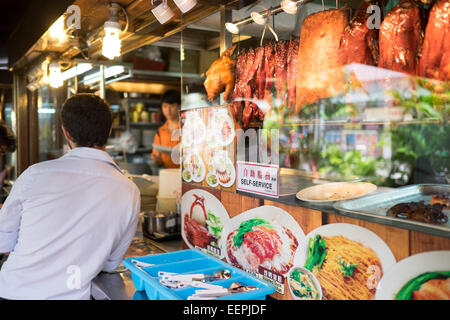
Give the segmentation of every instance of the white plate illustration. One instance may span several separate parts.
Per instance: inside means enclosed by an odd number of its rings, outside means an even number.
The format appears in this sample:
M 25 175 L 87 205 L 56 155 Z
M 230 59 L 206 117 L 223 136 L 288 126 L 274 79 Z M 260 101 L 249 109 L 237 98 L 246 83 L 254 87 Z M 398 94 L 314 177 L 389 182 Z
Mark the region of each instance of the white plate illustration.
M 378 285 L 375 300 L 391 300 L 395 299 L 399 291 L 411 280 L 425 273 L 445 271 L 450 272 L 450 251 L 443 250 L 441 251 L 433 251 L 416 254 L 408 257 L 399 262 L 382 277 Z
M 304 232 L 294 218 L 287 212 L 277 207 L 271 206 L 263 206 L 246 211 L 235 217 L 230 220 L 229 229 L 226 230 L 222 239 L 222 247 L 226 251 L 225 255 L 228 262 L 242 269 L 252 272 L 258 272 L 259 265 L 273 272 L 282 276 L 286 276 L 294 264 L 295 258 L 302 248 L 306 246 L 305 237 Z M 264 251 L 259 251 L 262 247 Z
M 219 185 L 219 181 L 215 172 L 209 172 L 206 177 L 206 181 L 209 186 L 214 188 L 218 186 Z
M 373 286 L 372 290 L 376 288 L 377 282 L 379 282 L 381 275 L 389 271 L 395 264 L 396 260 L 389 246 L 377 235 L 373 232 L 365 228 L 353 224 L 341 223 L 333 223 L 324 225 L 315 229 L 306 235 L 306 243 L 317 235 L 324 237 L 342 236 L 350 240 L 361 244 L 366 247 L 371 249 L 377 256 L 380 262 L 382 270 L 378 270 L 375 266 L 365 271 L 371 274 L 371 278 L 366 280 L 368 281 L 362 285 L 368 285 Z M 308 252 L 308 246 L 303 246 L 301 253 L 297 256 L 298 258 L 295 263 L 295 266 L 303 267 L 306 263 Z
M 182 176 L 184 181 L 187 182 L 191 182 L 192 180 L 192 173 L 189 169 L 185 169 L 184 171 L 183 169 L 183 173 Z
M 213 195 L 205 190 L 195 189 L 189 191 L 183 195 L 181 207 L 182 213 L 182 237 L 185 243 L 191 248 L 199 247 L 206 249 L 208 245 L 212 245 L 221 249 L 221 258 L 224 258 L 224 251 L 221 247 L 222 239 L 224 235 L 223 231 L 228 228 L 229 220 L 229 216 L 226 210 L 220 201 Z
M 208 129 L 208 133 L 207 142 L 209 146 L 213 148 L 219 146 L 227 146 L 234 141 L 235 134 L 234 123 L 230 116 L 228 115 L 226 110 L 213 110 L 213 113 L 209 120 Z
M 196 144 L 201 144 L 205 140 L 206 134 L 206 128 L 204 123 L 202 119 L 197 114 L 192 117 L 190 122 L 192 134 L 193 136 L 193 143 Z
M 192 181 L 197 182 L 202 182 L 205 176 L 206 172 L 205 164 L 204 163 L 201 157 L 198 153 L 194 152 L 192 152 L 187 155 L 185 162 L 187 165 L 187 169 L 189 169 L 192 174 Z
M 233 162 L 229 158 L 225 152 L 216 152 L 212 160 L 212 164 L 218 179 L 220 185 L 227 188 L 233 186 L 236 178 L 236 171 Z

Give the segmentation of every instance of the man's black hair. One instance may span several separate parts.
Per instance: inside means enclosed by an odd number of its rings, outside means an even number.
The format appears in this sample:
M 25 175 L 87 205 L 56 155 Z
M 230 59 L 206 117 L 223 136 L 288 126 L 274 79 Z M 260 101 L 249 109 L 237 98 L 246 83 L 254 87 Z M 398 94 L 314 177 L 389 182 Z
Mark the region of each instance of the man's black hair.
M 6 123 L 2 121 L 0 121 L 0 146 L 5 146 L 7 147 L 5 151 L 8 152 L 14 152 L 16 149 L 16 138 L 14 133 Z
M 169 90 L 165 92 L 161 100 L 161 103 L 165 103 L 172 104 L 176 103 L 179 105 L 181 105 L 181 97 L 179 92 L 175 90 Z
M 61 116 L 63 124 L 71 138 L 76 143 L 78 147 L 102 147 L 106 145 L 110 132 L 112 124 L 112 118 L 110 108 L 107 102 L 98 96 L 87 93 L 79 93 L 67 99 L 62 108 Z

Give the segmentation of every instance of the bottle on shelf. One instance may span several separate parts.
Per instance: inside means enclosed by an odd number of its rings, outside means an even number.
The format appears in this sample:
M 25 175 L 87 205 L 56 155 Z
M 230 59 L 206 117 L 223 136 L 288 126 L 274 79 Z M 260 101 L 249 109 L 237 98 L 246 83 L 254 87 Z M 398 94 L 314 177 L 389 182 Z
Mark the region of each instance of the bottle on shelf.
M 143 104 L 141 103 L 137 103 L 131 115 L 131 122 L 136 123 L 140 121 L 141 117 L 141 113 L 143 108 Z
M 141 113 L 141 122 L 149 122 L 150 118 L 150 115 L 148 111 L 144 108 Z

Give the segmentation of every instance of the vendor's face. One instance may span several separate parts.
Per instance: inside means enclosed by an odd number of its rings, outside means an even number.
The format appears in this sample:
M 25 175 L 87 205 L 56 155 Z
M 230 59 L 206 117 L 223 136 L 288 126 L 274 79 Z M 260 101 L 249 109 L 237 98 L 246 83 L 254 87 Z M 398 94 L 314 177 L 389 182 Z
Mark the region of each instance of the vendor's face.
M 165 117 L 169 120 L 178 120 L 179 114 L 179 105 L 176 103 L 171 104 L 167 103 L 162 103 L 162 111 Z

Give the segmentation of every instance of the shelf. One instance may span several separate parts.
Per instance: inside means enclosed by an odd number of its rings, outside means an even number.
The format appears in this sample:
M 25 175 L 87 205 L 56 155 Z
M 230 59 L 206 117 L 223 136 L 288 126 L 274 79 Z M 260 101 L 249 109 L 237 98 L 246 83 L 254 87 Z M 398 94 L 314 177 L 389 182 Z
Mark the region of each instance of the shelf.
M 152 153 L 153 148 L 152 150 L 152 148 L 148 148 L 142 147 L 143 148 L 138 148 L 136 152 L 137 153 Z
M 159 99 L 145 98 L 141 98 L 135 97 L 137 98 L 128 97 L 130 98 L 122 98 L 121 101 L 124 102 L 142 102 L 152 104 L 157 104 L 157 105 L 161 104 L 161 101 Z
M 181 79 L 182 76 L 183 78 L 184 79 L 202 79 L 202 76 L 200 74 L 192 73 L 185 73 L 181 74 L 180 72 L 158 71 L 142 70 L 133 70 L 133 74 L 132 79 L 147 80 L 160 80 L 167 79 L 176 80 Z
M 164 124 L 162 123 L 152 123 L 138 122 L 136 123 L 130 123 L 130 128 L 148 129 L 157 129 Z

